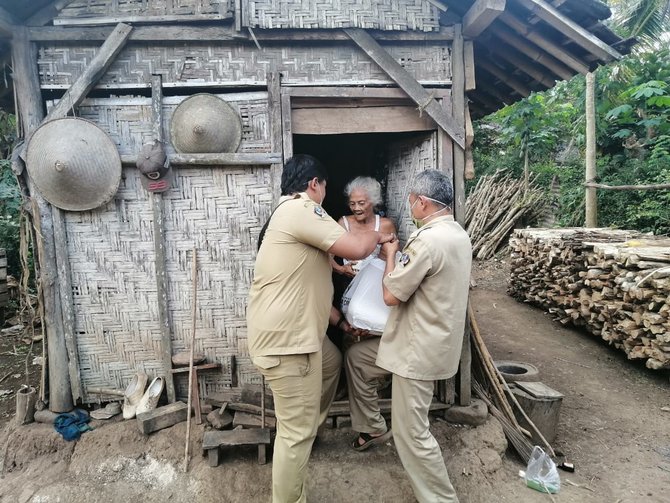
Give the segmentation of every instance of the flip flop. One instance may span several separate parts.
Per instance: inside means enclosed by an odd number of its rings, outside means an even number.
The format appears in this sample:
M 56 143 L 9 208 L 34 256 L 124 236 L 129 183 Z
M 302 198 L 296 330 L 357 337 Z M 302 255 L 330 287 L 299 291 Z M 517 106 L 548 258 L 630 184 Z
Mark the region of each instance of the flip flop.
M 384 443 L 392 437 L 392 431 L 389 429 L 384 433 L 378 436 L 372 436 L 367 433 L 361 432 L 358 437 L 356 437 L 352 443 L 352 448 L 357 451 L 363 451 L 367 449 L 373 445 L 380 444 Z M 360 438 L 365 442 L 362 444 L 358 443 Z

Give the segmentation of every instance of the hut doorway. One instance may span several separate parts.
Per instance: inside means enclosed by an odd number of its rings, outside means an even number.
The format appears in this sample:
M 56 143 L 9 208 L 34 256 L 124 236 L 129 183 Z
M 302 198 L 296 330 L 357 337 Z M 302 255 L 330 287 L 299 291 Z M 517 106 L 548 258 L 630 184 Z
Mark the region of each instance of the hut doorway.
M 348 212 L 346 199 L 343 192 L 347 182 L 357 176 L 372 176 L 382 184 L 384 191 L 384 213 L 395 221 L 401 240 L 407 239 L 412 229 L 406 212 L 407 184 L 416 172 L 441 166 L 437 126 L 426 114 L 419 113 L 415 104 L 399 89 L 383 88 L 282 88 L 282 103 L 281 107 L 284 159 L 296 153 L 309 153 L 320 159 L 328 167 L 329 177 L 328 195 L 324 205 L 331 216 L 336 219 Z M 448 90 L 434 90 L 443 102 L 449 98 Z

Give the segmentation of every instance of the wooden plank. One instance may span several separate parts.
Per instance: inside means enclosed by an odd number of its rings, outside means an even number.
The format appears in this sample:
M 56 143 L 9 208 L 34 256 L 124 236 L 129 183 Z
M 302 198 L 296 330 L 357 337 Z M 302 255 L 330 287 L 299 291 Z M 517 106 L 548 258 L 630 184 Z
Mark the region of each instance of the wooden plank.
M 205 154 L 186 154 L 177 153 L 169 155 L 170 165 L 179 165 L 183 167 L 197 167 L 205 165 L 210 166 L 219 166 L 224 168 L 228 166 L 238 166 L 242 165 L 257 166 L 270 165 L 281 160 L 281 155 L 278 153 L 227 153 Z M 123 155 L 121 159 L 123 165 L 136 165 L 137 155 Z
M 388 107 L 333 108 L 305 108 L 292 110 L 292 120 L 293 134 L 312 134 L 317 135 L 332 134 L 383 133 L 436 130 L 437 126 L 434 121 L 424 114 L 421 118 L 416 107 L 398 106 L 390 106 Z
M 172 331 L 170 325 L 167 270 L 166 264 L 164 214 L 163 193 L 151 192 L 150 197 L 153 225 L 153 240 L 155 257 L 154 257 L 156 273 L 156 294 L 158 306 L 158 319 L 161 333 L 160 352 L 163 365 L 163 371 L 166 375 L 172 368 Z M 152 129 L 154 138 L 159 141 L 163 141 L 162 116 L 162 79 L 160 75 L 153 75 L 151 80 L 152 88 Z M 168 400 L 171 404 L 176 401 L 176 392 L 173 379 L 165 379 Z
M 114 30 L 107 40 L 103 44 L 90 63 L 57 103 L 48 113 L 46 120 L 67 116 L 68 112 L 76 107 L 86 96 L 113 61 L 116 56 L 124 46 L 133 27 L 120 22 Z
M 413 77 L 386 51 L 365 30 L 352 28 L 344 30 L 365 53 L 407 93 L 413 101 L 437 123 L 459 146 L 464 147 L 464 131 L 458 127 L 453 118 L 445 113 L 443 109 L 421 84 Z
M 112 25 L 122 23 L 155 24 L 185 22 L 209 22 L 220 21 L 233 18 L 231 13 L 224 14 L 163 15 L 153 15 L 149 16 L 137 15 L 123 15 L 103 17 L 60 18 L 53 19 L 54 26 L 81 26 Z
M 184 22 L 177 25 L 157 26 L 136 26 L 130 36 L 130 40 L 135 41 L 157 42 L 166 41 L 219 41 L 234 40 L 251 42 L 251 38 L 247 33 L 237 31 L 231 26 L 202 26 Z M 44 42 L 57 41 L 105 41 L 112 32 L 112 28 L 108 26 L 47 27 L 35 26 L 29 30 L 31 40 Z M 258 41 L 279 42 L 302 41 L 346 41 L 350 40 L 348 36 L 339 30 L 315 30 L 258 30 L 254 32 Z M 400 32 L 378 31 L 371 30 L 376 39 L 384 41 L 435 41 L 439 42 L 452 40 L 454 31 L 449 27 L 444 27 L 438 32 L 420 32 L 416 31 Z
M 69 374 L 69 364 L 60 306 L 61 300 L 58 285 L 58 271 L 54 239 L 53 221 L 51 207 L 43 198 L 29 176 L 25 176 L 29 192 L 38 210 L 33 212 L 33 222 L 37 236 L 37 254 L 40 273 L 39 280 L 42 291 L 42 298 L 44 310 L 44 323 L 48 340 L 49 407 L 52 412 L 69 412 L 73 407 L 72 393 Z M 26 140 L 33 133 L 44 117 L 37 65 L 37 48 L 29 41 L 27 30 L 23 27 L 18 27 L 14 33 L 12 44 L 13 78 L 18 104 L 18 113 Z
M 284 87 L 282 92 L 293 97 L 326 98 L 342 98 L 361 99 L 365 98 L 392 99 L 409 99 L 408 95 L 404 90 L 394 87 L 364 87 L 360 86 L 354 87 L 316 86 L 312 87 Z M 428 91 L 436 97 L 441 97 L 450 96 L 450 89 L 430 88 Z
M 464 43 L 461 33 L 461 25 L 455 25 L 455 35 L 452 47 L 452 104 L 453 116 L 459 128 L 465 129 L 465 112 L 466 106 L 465 83 L 465 68 Z M 454 148 L 454 216 L 458 223 L 464 226 L 465 210 L 465 145 L 459 145 Z M 459 404 L 464 405 L 469 405 L 471 396 L 471 359 L 470 355 L 469 334 L 466 322 L 466 329 L 463 335 L 463 348 L 461 356 L 461 363 L 458 370 L 459 382 Z
M 546 56 L 549 55 L 576 71 L 583 74 L 588 73 L 589 69 L 585 63 L 574 56 L 562 47 L 546 38 L 539 32 L 527 26 L 509 13 L 505 12 L 499 16 L 499 21 L 513 30 L 522 37 L 522 43 L 515 37 L 504 27 L 494 26 L 491 31 L 498 37 L 507 42 L 526 54 L 532 59 L 545 66 L 565 80 L 569 80 L 572 76 L 571 73 L 564 74 L 562 69 L 550 58 Z M 537 47 L 532 46 L 528 42 L 534 43 Z M 538 46 L 542 51 L 537 50 Z M 543 50 L 547 54 L 542 54 Z
M 246 445 L 267 444 L 271 444 L 271 435 L 269 429 L 256 429 L 251 429 L 225 430 L 221 431 L 218 430 L 204 431 L 202 445 L 203 450 L 207 450 L 225 446 L 237 446 Z
M 74 302 L 72 292 L 70 260 L 67 244 L 67 232 L 63 213 L 58 207 L 53 207 L 54 240 L 60 292 L 62 320 L 65 343 L 68 355 L 68 368 L 73 398 L 75 402 L 83 397 L 83 392 L 79 370 L 77 341 L 75 337 L 75 321 Z
M 270 134 L 270 147 L 272 151 L 282 153 L 283 149 L 282 128 L 281 97 L 281 78 L 279 72 L 269 72 L 267 75 L 268 106 Z M 272 207 L 275 207 L 278 202 L 281 195 L 281 175 L 284 168 L 280 158 L 278 162 L 270 164 L 270 172 L 273 198 Z
M 472 41 L 464 41 L 464 48 L 465 70 L 465 87 L 466 91 L 471 91 L 476 89 L 475 64 L 474 45 Z
M 463 344 L 462 348 L 458 373 L 459 379 L 459 392 L 458 394 L 460 406 L 466 406 L 470 405 L 471 399 L 471 370 L 472 360 L 470 336 L 470 331 L 469 314 L 468 312 L 465 326 Z
M 188 409 L 187 404 L 179 401 L 167 405 L 159 407 L 151 411 L 137 415 L 137 422 L 140 432 L 146 435 L 158 430 L 170 427 L 174 425 L 187 420 L 188 414 Z
M 465 108 L 466 104 L 464 66 L 464 52 L 463 39 L 460 35 L 460 25 L 455 25 L 455 36 L 452 48 L 452 115 L 458 127 L 463 129 L 465 135 Z M 454 171 L 454 217 L 462 226 L 464 225 L 465 207 L 465 186 L 464 179 L 465 157 L 465 144 L 454 147 L 454 161 L 453 165 Z
M 605 62 L 622 59 L 623 55 L 591 33 L 585 28 L 579 25 L 543 0 L 517 0 L 518 3 L 526 8 L 532 13 L 571 39 L 576 43 Z
M 27 26 L 42 26 L 52 21 L 64 7 L 73 2 L 75 0 L 56 0 L 51 2 L 30 16 L 24 23 Z
M 248 413 L 250 414 L 261 415 L 262 411 L 262 407 L 256 405 L 244 403 L 234 402 L 229 402 L 227 405 L 227 409 Z M 275 417 L 275 410 L 265 408 L 265 412 L 266 416 L 271 417 Z
M 241 403 L 252 404 L 260 407 L 262 396 L 262 386 L 246 384 L 238 388 L 224 391 L 210 392 L 205 400 L 209 404 L 220 407 L 225 403 Z M 274 405 L 271 393 L 266 395 L 266 407 L 272 409 Z
M 292 128 L 292 119 L 291 96 L 282 92 L 281 97 L 282 134 L 282 140 L 283 162 L 287 162 L 293 155 Z
M 233 420 L 233 427 L 241 426 L 247 428 L 265 428 L 276 429 L 276 419 L 273 417 L 265 417 L 265 425 L 262 424 L 262 420 L 260 416 L 242 411 L 236 411 Z
M 505 9 L 506 0 L 476 0 L 463 17 L 462 22 L 462 33 L 464 37 L 475 38 L 481 34 Z

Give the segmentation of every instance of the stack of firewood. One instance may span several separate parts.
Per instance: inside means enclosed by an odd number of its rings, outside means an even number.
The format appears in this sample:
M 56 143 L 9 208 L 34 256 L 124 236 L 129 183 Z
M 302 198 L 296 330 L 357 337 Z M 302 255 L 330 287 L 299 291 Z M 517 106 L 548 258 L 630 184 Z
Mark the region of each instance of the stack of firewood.
M 501 172 L 497 172 L 493 175 L 482 176 L 469 194 L 466 202 L 465 219 L 465 228 L 469 235 L 472 243 L 474 257 L 483 260 L 491 258 L 502 248 L 507 244 L 507 239 L 514 228 L 520 223 L 526 225 L 536 222 L 545 209 L 547 199 L 544 192 L 536 186 L 532 179 L 528 189 L 524 189 L 524 181 L 512 177 Z
M 517 299 L 545 308 L 564 324 L 570 323 L 582 327 L 626 352 L 629 359 L 645 359 L 647 367 L 653 369 L 670 368 L 670 239 L 643 235 L 634 231 L 602 229 L 525 229 L 516 231 L 510 242 L 512 257 L 509 293 Z

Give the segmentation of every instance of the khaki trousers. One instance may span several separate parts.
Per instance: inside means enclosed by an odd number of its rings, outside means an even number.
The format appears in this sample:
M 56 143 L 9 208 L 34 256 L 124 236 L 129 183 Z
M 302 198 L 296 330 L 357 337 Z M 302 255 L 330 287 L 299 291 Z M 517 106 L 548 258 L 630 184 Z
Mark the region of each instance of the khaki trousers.
M 386 370 L 376 365 L 376 360 L 381 337 L 370 337 L 361 340 L 361 342 L 355 343 L 347 350 L 345 357 L 345 363 L 352 429 L 356 431 L 376 435 L 385 433 L 388 425 L 380 413 L 378 391 L 378 379 L 391 374 Z
M 264 376 L 273 393 L 277 426 L 277 433 L 274 445 L 272 473 L 272 503 L 306 503 L 306 486 L 307 464 L 319 423 L 325 420 L 336 390 L 342 358 L 336 348 L 326 336 L 321 352 L 306 354 L 267 356 L 260 356 L 253 358 L 253 362 Z
M 419 503 L 458 503 L 458 498 L 449 478 L 439 445 L 429 430 L 428 413 L 434 390 L 434 381 L 423 381 L 404 378 L 394 374 L 392 386 L 392 418 L 394 442 L 402 463 L 409 477 L 415 496 Z

